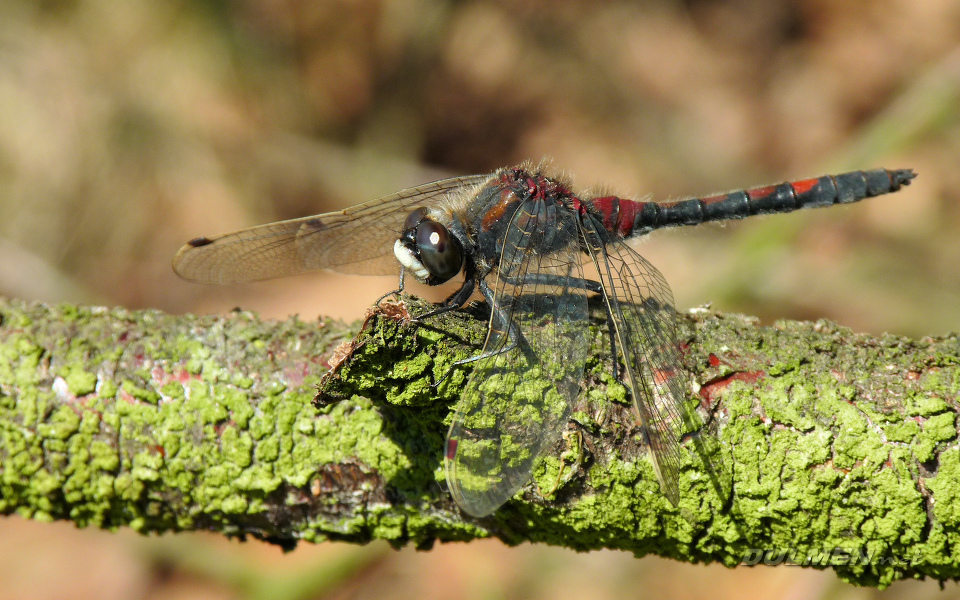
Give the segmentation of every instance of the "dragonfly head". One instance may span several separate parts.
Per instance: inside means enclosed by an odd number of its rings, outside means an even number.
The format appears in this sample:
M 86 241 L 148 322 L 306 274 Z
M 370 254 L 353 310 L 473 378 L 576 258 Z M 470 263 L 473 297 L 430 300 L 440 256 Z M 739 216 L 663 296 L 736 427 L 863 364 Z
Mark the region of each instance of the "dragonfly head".
M 401 236 L 394 245 L 394 253 L 403 267 L 410 270 L 418 280 L 429 285 L 438 285 L 447 281 L 460 272 L 464 262 L 461 244 L 443 225 L 428 215 L 428 210 L 423 206 L 411 212 L 404 224 Z

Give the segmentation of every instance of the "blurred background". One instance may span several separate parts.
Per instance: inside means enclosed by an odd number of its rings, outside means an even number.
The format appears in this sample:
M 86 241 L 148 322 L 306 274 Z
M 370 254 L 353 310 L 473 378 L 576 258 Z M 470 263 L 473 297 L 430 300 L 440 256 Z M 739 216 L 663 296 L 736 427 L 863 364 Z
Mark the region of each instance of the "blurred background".
M 270 317 L 357 319 L 396 279 L 311 274 L 266 283 L 221 288 L 180 282 L 170 270 L 170 259 L 185 240 L 251 225 L 335 210 L 418 183 L 548 157 L 579 184 L 633 197 L 665 200 L 852 169 L 913 167 L 920 175 L 905 191 L 850 206 L 657 233 L 638 247 L 670 280 L 680 309 L 706 303 L 772 320 L 830 318 L 859 331 L 921 336 L 960 330 L 960 0 L 667 0 L 590 2 L 530 0 L 457 2 L 440 0 L 3 0 L 0 4 L 0 294 L 26 299 L 209 313 L 240 306 Z M 696 566 L 611 552 L 583 554 L 547 547 L 507 548 L 496 541 L 438 546 L 429 552 L 331 544 L 304 545 L 289 555 L 257 541 L 244 544 L 198 534 L 151 538 L 0 518 L 0 598 L 578 598 L 891 598 L 960 597 L 957 585 L 902 581 L 884 592 L 852 588 L 826 572 L 787 568 Z

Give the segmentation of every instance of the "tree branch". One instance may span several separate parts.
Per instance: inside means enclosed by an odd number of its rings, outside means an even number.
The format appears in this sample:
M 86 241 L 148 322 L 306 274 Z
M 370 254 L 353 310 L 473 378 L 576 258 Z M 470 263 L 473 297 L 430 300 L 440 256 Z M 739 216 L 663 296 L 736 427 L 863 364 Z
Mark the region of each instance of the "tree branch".
M 904 577 L 960 578 L 960 468 L 956 416 L 960 386 L 960 341 L 957 336 L 919 340 L 859 335 L 829 322 L 781 322 L 765 328 L 748 318 L 701 310 L 680 319 L 687 362 L 699 390 L 690 400 L 713 419 L 721 454 L 715 457 L 732 478 L 732 498 L 721 498 L 692 457 L 681 475 L 681 505 L 674 509 L 660 492 L 624 389 L 612 377 L 600 318 L 593 329 L 596 354 L 588 363 L 587 385 L 565 435 L 521 494 L 487 519 L 466 519 L 443 490 L 442 447 L 452 407 L 469 372 L 456 368 L 436 390 L 431 387 L 455 360 L 476 353 L 486 326 L 482 310 L 458 311 L 416 328 L 405 321 L 405 306 L 391 303 L 369 318 L 361 334 L 341 323 L 265 322 L 244 311 L 221 317 L 170 316 L 154 311 L 35 305 L 0 300 L 0 512 L 42 520 L 68 519 L 81 526 L 130 527 L 142 532 L 211 529 L 230 535 L 252 535 L 290 547 L 300 540 L 390 541 L 395 546 L 496 536 L 511 544 L 532 540 L 579 549 L 614 548 L 693 561 L 727 564 L 790 561 L 834 570 L 853 584 L 883 586 Z M 312 401 L 330 360 L 337 366 L 324 380 L 316 409 Z

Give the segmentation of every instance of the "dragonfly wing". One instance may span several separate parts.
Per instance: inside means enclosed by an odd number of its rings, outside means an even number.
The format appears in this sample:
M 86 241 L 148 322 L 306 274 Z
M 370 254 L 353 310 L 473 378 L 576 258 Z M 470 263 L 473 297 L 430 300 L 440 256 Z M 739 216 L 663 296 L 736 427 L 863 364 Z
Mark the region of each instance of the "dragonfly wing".
M 483 183 L 490 175 L 475 175 L 442 180 L 407 189 L 379 199 L 331 213 L 261 225 L 209 238 L 198 238 L 184 245 L 174 258 L 173 269 L 183 278 L 194 281 L 223 284 L 255 281 L 320 269 L 327 269 L 345 273 L 372 275 L 385 275 L 399 272 L 391 251 L 410 209 L 423 205 L 434 205 L 442 199 Z
M 539 455 L 558 440 L 578 394 L 589 347 L 586 290 L 570 282 L 583 279 L 577 251 L 576 216 L 544 201 L 529 201 L 516 211 L 504 236 L 501 260 L 492 292 L 492 313 L 487 340 L 455 411 L 448 437 L 445 457 L 447 479 L 452 496 L 463 511 L 479 518 L 495 511 L 528 482 Z
M 697 416 L 685 408 L 687 376 L 682 364 L 677 336 L 676 314 L 669 286 L 661 273 L 622 240 L 613 236 L 589 214 L 581 219 L 582 232 L 589 253 L 599 275 L 615 341 L 623 358 L 625 381 L 634 399 L 651 452 L 656 474 L 666 497 L 676 506 L 679 501 L 679 474 L 683 456 L 679 440 L 688 429 L 696 429 Z

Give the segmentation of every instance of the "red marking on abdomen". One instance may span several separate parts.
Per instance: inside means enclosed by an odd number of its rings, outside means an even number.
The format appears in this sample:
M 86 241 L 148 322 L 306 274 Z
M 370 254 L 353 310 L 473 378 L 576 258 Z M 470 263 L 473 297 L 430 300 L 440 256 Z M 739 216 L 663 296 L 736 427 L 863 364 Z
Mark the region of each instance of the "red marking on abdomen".
M 609 231 L 614 231 L 619 221 L 619 203 L 618 198 L 611 196 L 596 198 L 590 200 L 596 210 L 603 216 L 603 225 Z
M 700 199 L 703 203 L 708 205 L 726 200 L 729 196 L 729 194 L 720 194 L 712 196 L 702 197 Z
M 635 225 L 637 216 L 642 210 L 646 203 L 630 200 L 625 200 L 621 199 L 619 215 L 616 232 L 620 236 L 625 237 L 629 236 L 632 232 Z
M 809 191 L 816 186 L 819 181 L 818 177 L 813 179 L 803 180 L 799 181 L 791 182 L 796 194 L 803 194 Z
M 769 196 L 776 190 L 776 186 L 766 186 L 764 187 L 747 190 L 747 194 L 751 200 L 755 200 L 761 198 Z

